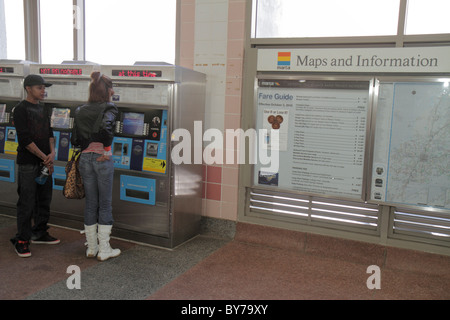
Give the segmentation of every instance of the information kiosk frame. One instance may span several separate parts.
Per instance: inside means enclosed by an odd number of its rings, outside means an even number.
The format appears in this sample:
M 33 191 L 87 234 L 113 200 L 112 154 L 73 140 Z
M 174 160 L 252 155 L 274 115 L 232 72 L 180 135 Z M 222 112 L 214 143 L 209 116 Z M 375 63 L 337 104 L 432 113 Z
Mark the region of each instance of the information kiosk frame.
M 249 77 L 244 84 L 243 111 L 243 129 L 249 129 L 278 131 L 279 143 L 275 148 L 279 153 L 279 171 L 264 170 L 266 163 L 244 164 L 240 174 L 239 221 L 255 223 L 376 243 L 410 247 L 412 242 L 421 242 L 429 250 L 448 251 L 450 234 L 450 177 L 448 173 L 448 151 L 450 140 L 448 128 L 450 99 L 449 91 L 450 75 L 449 47 L 404 48 L 309 49 L 309 48 L 253 48 L 247 52 L 246 73 Z M 350 85 L 354 82 L 358 85 L 370 83 L 363 91 L 353 91 Z M 270 132 L 259 148 L 267 149 L 271 139 Z M 420 164 L 420 174 L 411 167 L 415 158 Z M 420 148 L 431 138 L 434 143 L 431 149 Z M 342 133 L 353 133 L 351 137 L 340 139 Z M 365 136 L 353 136 L 361 129 Z M 352 126 L 346 127 L 353 116 Z

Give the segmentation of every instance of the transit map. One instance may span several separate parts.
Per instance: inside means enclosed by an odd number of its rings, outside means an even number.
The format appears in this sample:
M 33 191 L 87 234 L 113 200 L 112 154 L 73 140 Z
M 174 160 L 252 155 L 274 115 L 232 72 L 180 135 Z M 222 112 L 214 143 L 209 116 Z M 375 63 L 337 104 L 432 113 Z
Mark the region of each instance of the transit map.
M 378 103 L 372 179 L 371 199 L 408 205 L 427 206 L 450 209 L 450 96 L 448 82 L 425 82 L 411 83 L 380 83 L 379 104 Z

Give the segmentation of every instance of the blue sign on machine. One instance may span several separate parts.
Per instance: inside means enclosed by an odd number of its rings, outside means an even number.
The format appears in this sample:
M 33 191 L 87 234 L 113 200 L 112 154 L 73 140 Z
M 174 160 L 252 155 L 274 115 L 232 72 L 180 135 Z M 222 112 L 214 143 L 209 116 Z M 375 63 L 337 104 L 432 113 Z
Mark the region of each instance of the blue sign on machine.
M 134 202 L 138 203 L 151 205 L 155 205 L 155 188 L 156 184 L 155 179 L 151 179 L 133 176 L 121 175 L 120 178 L 120 199 L 126 201 Z
M 63 190 L 64 184 L 65 184 L 66 176 L 65 167 L 58 166 L 54 166 L 54 171 L 52 175 L 53 181 L 53 189 L 58 190 Z
M 6 159 L 0 159 L 0 181 L 15 182 L 15 162 L 14 160 Z

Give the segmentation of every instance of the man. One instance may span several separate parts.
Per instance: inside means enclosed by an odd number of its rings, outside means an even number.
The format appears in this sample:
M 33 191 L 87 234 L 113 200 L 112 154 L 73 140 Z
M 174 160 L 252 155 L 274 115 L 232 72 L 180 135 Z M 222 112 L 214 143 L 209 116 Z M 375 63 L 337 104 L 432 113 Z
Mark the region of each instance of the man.
M 55 141 L 50 123 L 49 112 L 39 102 L 45 98 L 45 88 L 53 84 L 47 83 L 40 75 L 28 75 L 23 82 L 27 97 L 16 106 L 13 111 L 13 118 L 18 138 L 17 160 L 18 168 L 18 192 L 19 198 L 17 204 L 17 222 L 18 234 L 11 240 L 19 257 L 27 257 L 32 256 L 29 247 L 30 242 L 44 244 L 57 244 L 61 241 L 52 237 L 47 233 L 50 214 L 50 207 L 52 196 L 52 180 L 50 176 L 53 172 L 53 163 L 55 156 Z M 45 166 L 48 170 L 49 177 L 42 185 L 34 181 L 41 173 Z M 32 228 L 32 219 L 35 223 Z

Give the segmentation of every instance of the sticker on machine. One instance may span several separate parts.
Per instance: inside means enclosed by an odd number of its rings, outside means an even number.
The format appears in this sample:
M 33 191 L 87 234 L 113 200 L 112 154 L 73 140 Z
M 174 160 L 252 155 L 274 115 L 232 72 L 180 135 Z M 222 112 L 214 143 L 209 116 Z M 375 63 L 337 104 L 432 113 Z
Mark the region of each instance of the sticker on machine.
M 17 155 L 18 141 L 16 130 L 14 127 L 6 127 L 6 138 L 4 148 L 4 153 L 7 154 Z
M 166 171 L 166 160 L 157 159 L 151 158 L 146 158 L 148 157 L 144 158 L 143 167 L 143 171 L 148 171 L 160 173 L 165 173 Z

